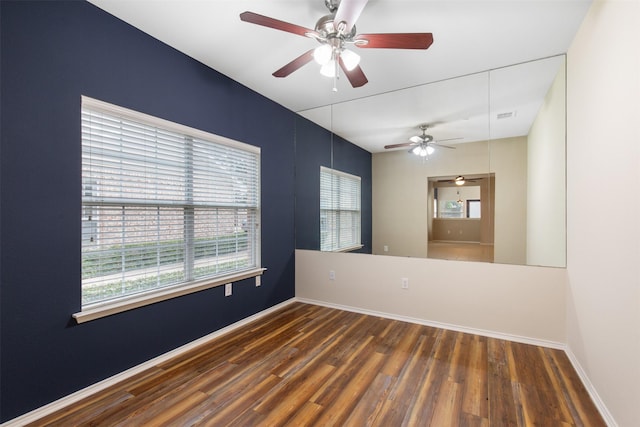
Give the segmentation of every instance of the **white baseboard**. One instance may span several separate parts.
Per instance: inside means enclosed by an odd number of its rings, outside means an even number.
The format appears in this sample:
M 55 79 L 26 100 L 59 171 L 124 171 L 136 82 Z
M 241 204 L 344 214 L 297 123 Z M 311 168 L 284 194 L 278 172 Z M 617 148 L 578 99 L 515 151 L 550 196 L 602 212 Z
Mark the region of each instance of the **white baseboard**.
M 600 397 L 592 383 L 576 357 L 569 347 L 564 350 L 590 396 L 608 427 L 618 427 L 618 425 L 606 406 Z
M 356 307 L 330 303 L 323 301 L 295 297 L 297 301 L 309 304 L 318 305 L 353 312 L 402 321 L 412 323 L 455 331 L 511 341 L 521 343 L 562 350 L 567 346 L 563 343 L 503 333 L 474 328 L 411 317 L 384 312 L 380 312 Z
M 137 374 L 156 365 L 160 364 L 189 351 L 212 340 L 237 329 L 287 306 L 295 302 L 296 298 L 292 298 L 239 321 L 196 340 L 140 364 L 99 382 L 64 397 L 4 423 L 0 424 L 0 427 L 14 427 L 23 426 L 53 413 L 67 406 L 75 403 L 91 395 L 99 392 L 113 385 Z

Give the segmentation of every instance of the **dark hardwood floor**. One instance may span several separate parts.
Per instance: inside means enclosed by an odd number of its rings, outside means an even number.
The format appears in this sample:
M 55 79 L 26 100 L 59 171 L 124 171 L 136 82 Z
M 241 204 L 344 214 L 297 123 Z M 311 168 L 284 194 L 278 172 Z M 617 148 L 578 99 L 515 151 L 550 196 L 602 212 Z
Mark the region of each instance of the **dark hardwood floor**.
M 393 426 L 605 426 L 603 421 L 564 352 L 556 350 L 299 303 L 295 303 L 258 321 L 241 328 L 35 422 L 31 426 L 117 426 L 161 425 L 180 426 L 202 425 L 207 426 L 300 426 L 304 425 Z

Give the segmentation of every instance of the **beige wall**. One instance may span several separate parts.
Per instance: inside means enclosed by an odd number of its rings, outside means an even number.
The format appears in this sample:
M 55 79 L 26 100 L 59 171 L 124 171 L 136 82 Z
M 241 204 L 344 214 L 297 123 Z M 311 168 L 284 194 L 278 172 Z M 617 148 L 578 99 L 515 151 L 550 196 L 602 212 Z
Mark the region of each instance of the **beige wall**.
M 490 171 L 495 174 L 495 187 L 493 204 L 495 213 L 494 248 L 495 262 L 501 263 L 522 264 L 526 263 L 526 149 L 526 137 L 518 137 L 486 142 L 458 144 L 456 150 L 441 150 L 428 161 L 409 155 L 405 150 L 372 154 L 372 245 L 373 253 L 400 256 L 427 257 L 427 249 L 429 208 L 432 201 L 428 196 L 428 177 L 441 176 L 486 174 Z M 489 236 L 482 241 L 491 242 Z M 385 244 L 388 248 L 388 252 L 383 251 Z
M 450 328 L 506 337 L 517 340 L 557 346 L 565 342 L 565 315 L 566 273 L 564 269 L 412 258 L 296 250 L 296 297 L 341 306 L 376 312 Z M 409 278 L 409 289 L 401 289 L 401 278 Z M 329 271 L 335 271 L 335 280 L 329 280 Z
M 526 264 L 527 171 L 527 140 L 525 136 L 515 138 L 507 138 L 490 141 L 491 163 L 491 171 L 495 176 L 495 197 L 494 262 L 510 264 Z
M 637 220 L 640 209 L 640 200 L 637 189 L 640 181 L 640 1 L 594 1 L 568 52 L 567 77 L 567 135 L 568 311 L 568 346 L 618 426 L 640 426 L 640 224 Z M 609 210 L 616 201 L 622 201 L 622 209 Z
M 428 177 L 464 174 L 468 175 L 488 172 L 488 149 L 486 141 L 477 143 L 458 144 L 456 150 L 440 149 L 426 161 L 403 150 L 372 154 L 372 250 L 374 254 L 381 254 L 417 257 L 427 257 L 427 231 L 429 201 L 428 196 Z M 389 250 L 384 252 L 385 244 Z
M 471 242 L 480 242 L 481 230 L 481 224 L 480 219 L 450 219 L 442 218 L 433 220 L 433 240 L 446 241 Z
M 526 260 L 527 265 L 541 265 L 562 267 L 566 266 L 566 221 L 565 138 L 566 133 L 565 94 L 565 67 L 563 63 L 529 132 L 527 158 L 528 162 L 527 199 L 527 217 Z

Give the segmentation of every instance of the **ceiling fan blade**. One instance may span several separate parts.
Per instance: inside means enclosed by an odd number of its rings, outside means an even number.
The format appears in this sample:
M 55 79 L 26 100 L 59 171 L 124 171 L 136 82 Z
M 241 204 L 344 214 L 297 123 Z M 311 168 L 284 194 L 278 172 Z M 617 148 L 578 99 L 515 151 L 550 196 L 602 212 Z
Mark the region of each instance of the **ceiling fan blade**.
M 358 65 L 350 71 L 348 71 L 341 57 L 339 57 L 339 64 L 347 78 L 351 84 L 353 88 L 364 86 L 368 81 L 365 75 L 360 66 Z
M 440 148 L 440 147 L 450 149 L 456 149 L 456 147 L 449 146 L 436 143 L 432 143 L 434 142 L 430 143 L 429 144 L 434 146 Z
M 361 48 L 385 48 L 408 49 L 428 49 L 433 42 L 433 37 L 432 33 L 389 33 L 385 34 L 361 34 L 355 37 L 354 40 L 355 45 Z
M 284 66 L 273 73 L 273 77 L 285 77 L 289 75 L 300 68 L 305 65 L 309 62 L 313 60 L 313 48 L 298 57 Z
M 412 137 L 408 139 L 414 143 L 419 143 L 423 142 L 423 139 L 419 136 L 415 135 L 417 136 L 412 136 Z
M 390 149 L 403 147 L 407 147 L 412 146 L 417 144 L 411 143 L 398 143 L 400 144 L 396 144 L 386 145 L 383 147 L 386 149 Z
M 291 33 L 307 37 L 319 37 L 320 35 L 314 30 L 265 16 L 251 12 L 247 11 L 240 14 L 240 19 L 243 21 Z
M 334 21 L 335 29 L 341 31 L 340 24 L 344 22 L 345 27 L 341 30 L 345 34 L 349 33 L 369 0 L 341 0 L 335 15 Z
M 464 139 L 464 137 L 457 137 L 455 138 L 439 139 L 435 142 L 438 143 L 445 141 L 448 141 Z

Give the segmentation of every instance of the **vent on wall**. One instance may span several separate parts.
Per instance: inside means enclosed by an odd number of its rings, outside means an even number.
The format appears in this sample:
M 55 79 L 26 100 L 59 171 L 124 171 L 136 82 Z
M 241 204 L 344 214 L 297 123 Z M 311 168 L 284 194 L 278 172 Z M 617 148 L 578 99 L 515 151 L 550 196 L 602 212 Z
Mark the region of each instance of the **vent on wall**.
M 517 113 L 516 111 L 511 111 L 509 112 L 498 113 L 496 116 L 496 117 L 498 120 L 502 119 L 506 119 L 514 117 L 518 114 Z

